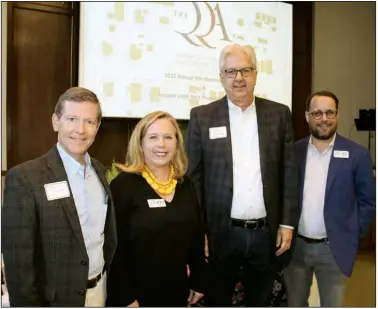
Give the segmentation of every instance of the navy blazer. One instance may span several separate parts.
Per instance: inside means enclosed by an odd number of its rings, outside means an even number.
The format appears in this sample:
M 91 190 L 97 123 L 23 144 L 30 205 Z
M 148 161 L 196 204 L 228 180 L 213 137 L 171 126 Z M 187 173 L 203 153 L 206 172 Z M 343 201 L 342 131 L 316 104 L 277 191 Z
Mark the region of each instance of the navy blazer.
M 337 134 L 335 140 L 333 151 L 330 162 L 327 179 L 324 206 L 324 216 L 326 229 L 330 247 L 337 263 L 343 273 L 347 276 L 351 276 L 355 259 L 358 249 L 359 241 L 365 234 L 367 230 L 375 212 L 376 203 L 375 198 L 375 181 L 370 154 L 365 148 Z M 303 193 L 306 165 L 306 160 L 309 138 L 308 137 L 299 141 L 295 145 L 295 151 L 299 165 L 299 205 L 302 211 Z M 337 158 L 333 155 L 336 150 L 349 152 L 349 158 Z

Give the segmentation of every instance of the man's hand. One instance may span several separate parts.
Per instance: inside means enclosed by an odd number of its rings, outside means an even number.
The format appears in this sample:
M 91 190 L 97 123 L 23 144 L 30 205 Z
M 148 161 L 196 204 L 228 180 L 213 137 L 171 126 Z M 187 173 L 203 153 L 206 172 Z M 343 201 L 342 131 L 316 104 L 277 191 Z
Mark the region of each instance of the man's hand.
M 191 289 L 190 290 L 190 294 L 188 298 L 188 305 L 192 305 L 197 303 L 204 295 L 204 294 L 194 291 Z
M 208 244 L 208 239 L 206 233 L 205 236 L 205 255 L 208 259 L 209 255 Z
M 293 230 L 289 228 L 286 228 L 281 226 L 278 230 L 276 244 L 276 248 L 280 247 L 279 248 L 276 252 L 276 256 L 278 256 L 282 254 L 290 248 L 291 244 L 292 237 L 293 233 Z
M 127 306 L 128 307 L 139 307 L 139 304 L 137 300 L 134 301 L 134 302 Z

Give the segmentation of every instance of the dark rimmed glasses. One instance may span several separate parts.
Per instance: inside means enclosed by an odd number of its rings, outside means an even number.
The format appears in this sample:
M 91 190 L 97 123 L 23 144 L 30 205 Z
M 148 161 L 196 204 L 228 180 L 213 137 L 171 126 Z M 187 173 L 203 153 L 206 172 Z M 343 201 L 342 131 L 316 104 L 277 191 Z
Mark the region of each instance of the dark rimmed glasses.
M 324 112 L 323 112 L 319 110 L 315 110 L 317 111 L 309 112 L 309 113 L 312 117 L 312 118 L 316 120 L 320 120 L 323 116 L 323 114 L 325 114 L 327 119 L 333 119 L 335 118 L 337 114 L 337 110 L 328 110 Z
M 235 78 L 237 75 L 239 71 L 243 77 L 247 77 L 252 75 L 253 71 L 255 71 L 255 69 L 251 67 L 245 67 L 247 68 L 235 69 L 230 69 L 224 70 L 224 74 L 225 74 L 227 78 Z

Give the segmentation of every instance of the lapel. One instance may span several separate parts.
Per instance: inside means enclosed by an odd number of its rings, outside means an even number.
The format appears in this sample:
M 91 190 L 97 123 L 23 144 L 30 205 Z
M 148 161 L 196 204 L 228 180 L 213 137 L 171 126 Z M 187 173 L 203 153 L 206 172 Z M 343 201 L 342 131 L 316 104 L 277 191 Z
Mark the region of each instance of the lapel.
M 47 163 L 49 170 L 48 177 L 51 182 L 55 182 L 66 181 L 68 185 L 70 192 L 70 197 L 56 200 L 63 208 L 68 218 L 74 232 L 80 243 L 85 247 L 83 236 L 79 219 L 72 192 L 65 169 L 61 158 L 57 149 L 56 144 L 47 154 Z
M 106 179 L 105 174 L 99 166 L 97 162 L 97 161 L 92 158 L 91 157 L 91 162 L 94 169 L 105 191 L 108 196 L 108 205 L 106 217 L 104 230 L 106 235 L 106 233 L 107 229 L 110 216 L 111 216 L 112 207 L 111 206 L 112 201 L 111 194 L 111 190 Z
M 256 111 L 257 119 L 258 133 L 259 141 L 260 163 L 262 182 L 264 185 L 266 182 L 265 176 L 266 172 L 266 160 L 269 154 L 269 145 L 270 141 L 271 129 L 269 119 L 269 112 L 264 104 L 263 99 L 256 97 L 255 98 Z
M 334 157 L 334 151 L 337 150 L 348 150 L 344 144 L 342 140 L 338 134 L 336 134 L 336 136 L 333 149 L 330 160 L 327 178 L 325 197 L 325 204 L 327 200 L 330 192 L 330 190 L 335 180 L 339 170 L 342 166 L 344 161 L 347 160 L 351 160 L 350 156 L 349 159 L 337 158 Z
M 112 195 L 111 194 L 110 188 L 106 179 L 104 172 L 99 166 L 97 161 L 96 161 L 92 158 L 91 157 L 91 162 L 94 169 L 95 170 L 98 177 L 108 196 Z
M 309 139 L 311 137 L 309 137 L 305 139 L 297 146 L 298 148 L 298 154 L 297 159 L 300 160 L 299 165 L 299 207 L 301 210 L 302 206 L 303 198 L 304 183 L 306 166 L 307 154 Z
M 225 166 L 230 172 L 231 170 L 231 184 L 233 183 L 232 170 L 233 165 L 232 150 L 231 135 L 230 126 L 229 113 L 227 97 L 225 95 L 219 102 L 218 110 L 216 114 L 217 115 L 214 124 L 214 126 L 218 127 L 225 126 L 227 131 L 227 137 L 219 140 L 223 143 L 222 147 L 225 151 Z

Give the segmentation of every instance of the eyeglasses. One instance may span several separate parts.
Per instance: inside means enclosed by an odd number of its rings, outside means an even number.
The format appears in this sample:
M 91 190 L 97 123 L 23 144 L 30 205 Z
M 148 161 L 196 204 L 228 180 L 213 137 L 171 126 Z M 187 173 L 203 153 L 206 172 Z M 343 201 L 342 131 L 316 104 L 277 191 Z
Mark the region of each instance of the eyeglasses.
M 334 119 L 336 117 L 337 113 L 337 111 L 333 110 L 328 110 L 325 112 L 323 112 L 319 110 L 308 113 L 314 118 L 312 119 L 319 120 L 323 117 L 323 114 L 325 114 L 327 119 Z
M 245 67 L 247 68 L 237 69 L 230 69 L 224 70 L 224 72 L 227 78 L 235 78 L 237 75 L 239 71 L 243 77 L 247 77 L 252 75 L 253 71 L 255 71 L 255 69 L 251 67 Z

